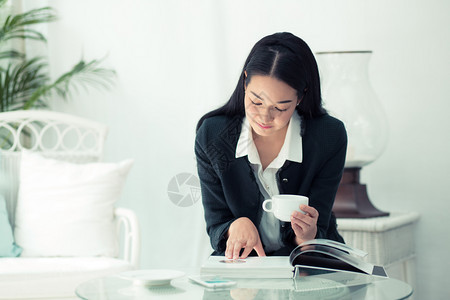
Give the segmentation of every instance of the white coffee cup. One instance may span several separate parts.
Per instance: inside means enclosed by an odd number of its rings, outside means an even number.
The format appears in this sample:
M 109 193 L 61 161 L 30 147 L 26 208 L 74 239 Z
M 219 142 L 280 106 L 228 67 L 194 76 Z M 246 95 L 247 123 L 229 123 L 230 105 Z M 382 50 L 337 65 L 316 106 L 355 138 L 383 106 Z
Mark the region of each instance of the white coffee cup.
M 274 213 L 275 217 L 282 221 L 290 222 L 290 217 L 293 211 L 298 211 L 304 213 L 304 212 L 300 210 L 299 206 L 302 204 L 308 205 L 309 198 L 305 196 L 298 195 L 284 194 L 279 195 L 275 195 L 270 199 L 265 200 L 262 205 L 264 211 Z M 272 204 L 270 210 L 266 205 L 270 203 Z

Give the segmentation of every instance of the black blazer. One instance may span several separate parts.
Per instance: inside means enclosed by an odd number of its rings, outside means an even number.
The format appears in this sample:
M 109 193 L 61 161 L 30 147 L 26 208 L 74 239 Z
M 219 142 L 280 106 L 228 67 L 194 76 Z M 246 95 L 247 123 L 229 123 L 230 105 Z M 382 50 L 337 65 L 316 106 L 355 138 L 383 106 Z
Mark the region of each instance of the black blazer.
M 248 217 L 258 228 L 262 215 L 262 201 L 264 200 L 247 157 L 235 158 L 236 147 L 241 131 L 242 117 L 213 116 L 205 120 L 197 132 L 195 144 L 195 150 L 200 181 L 208 235 L 216 255 L 224 255 L 226 247 L 226 232 L 233 221 L 241 217 Z M 343 173 L 347 144 L 347 135 L 342 122 L 328 115 L 324 115 L 317 118 L 303 121 L 303 163 L 288 162 L 277 172 L 277 178 L 280 194 L 297 194 L 309 197 L 309 205 L 315 208 L 319 213 L 316 238 L 326 238 L 342 242 L 342 238 L 337 231 L 336 220 L 331 210 L 333 205 L 336 192 Z M 274 253 L 268 253 L 268 255 L 288 255 L 296 246 L 294 233 L 289 222 L 281 222 L 281 237 L 285 247 Z

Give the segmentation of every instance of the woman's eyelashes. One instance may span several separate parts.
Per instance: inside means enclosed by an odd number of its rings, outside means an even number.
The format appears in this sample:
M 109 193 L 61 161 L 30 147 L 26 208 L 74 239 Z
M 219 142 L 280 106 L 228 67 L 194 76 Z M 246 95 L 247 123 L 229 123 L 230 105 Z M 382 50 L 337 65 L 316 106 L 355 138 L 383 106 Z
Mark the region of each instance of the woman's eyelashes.
M 252 103 L 252 104 L 257 106 L 261 106 L 263 104 L 260 102 L 256 102 L 250 99 L 250 100 Z M 286 109 L 282 109 L 277 107 L 272 107 L 272 109 L 275 109 L 280 112 L 283 112 L 287 110 L 287 107 Z
M 254 102 L 253 100 L 249 100 L 255 105 L 258 106 L 262 105 L 262 103 L 260 102 Z
M 277 107 L 274 108 L 280 112 L 283 112 L 287 110 L 288 109 L 281 109 Z

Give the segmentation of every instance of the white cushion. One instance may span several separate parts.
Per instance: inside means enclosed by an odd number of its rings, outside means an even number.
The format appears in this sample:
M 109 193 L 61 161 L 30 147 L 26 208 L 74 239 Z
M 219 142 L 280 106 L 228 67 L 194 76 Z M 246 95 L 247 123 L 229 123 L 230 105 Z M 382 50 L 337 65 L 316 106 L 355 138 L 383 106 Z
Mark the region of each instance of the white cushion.
M 113 215 L 115 203 L 119 198 L 128 173 L 133 163 L 132 159 L 117 163 L 97 163 L 77 164 L 45 158 L 35 153 L 24 151 L 21 158 L 19 189 L 14 233 L 17 244 L 23 248 L 22 256 L 115 256 L 118 248 Z
M 54 277 L 80 273 L 80 274 L 92 272 L 121 269 L 131 269 L 132 267 L 127 261 L 115 258 L 105 257 L 21 257 L 17 258 L 0 258 L 0 278 L 6 279 L 7 276 L 10 279 L 36 275 L 44 277 Z
M 49 299 L 67 297 L 72 297 L 76 300 L 75 291 L 76 287 L 81 283 L 91 279 L 110 275 L 133 269 L 131 265 L 125 261 L 113 258 L 99 257 L 67 257 L 49 258 L 45 257 L 35 258 L 25 257 L 27 258 L 18 257 L 20 258 L 0 258 L 0 299 L 19 299 L 30 298 Z

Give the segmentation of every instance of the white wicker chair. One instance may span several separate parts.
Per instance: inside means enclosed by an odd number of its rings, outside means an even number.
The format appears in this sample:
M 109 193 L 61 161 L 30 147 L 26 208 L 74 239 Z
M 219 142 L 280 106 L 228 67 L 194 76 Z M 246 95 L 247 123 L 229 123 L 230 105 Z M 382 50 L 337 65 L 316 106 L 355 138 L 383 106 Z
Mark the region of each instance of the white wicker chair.
M 78 163 L 101 161 L 105 141 L 107 133 L 107 127 L 102 124 L 70 115 L 56 112 L 35 110 L 33 111 L 20 111 L 0 113 L 0 170 L 8 179 L 5 197 L 10 223 L 14 227 L 14 217 L 17 198 L 20 156 L 21 149 L 26 149 L 39 153 L 44 156 Z M 105 275 L 114 271 L 105 269 L 103 260 L 102 269 L 92 273 L 92 263 L 90 272 L 84 274 L 78 270 L 74 280 L 70 282 L 55 282 L 56 278 L 41 277 L 34 261 L 31 265 L 33 276 L 26 273 L 27 267 L 23 267 L 20 260 L 24 258 L 18 258 L 0 258 L 0 299 L 15 297 L 30 298 L 39 297 L 45 298 L 56 297 L 74 297 L 74 285 L 81 281 L 100 275 Z M 121 246 L 119 257 L 110 259 L 121 262 L 119 269 L 116 265 L 115 271 L 128 269 L 138 268 L 140 251 L 140 243 L 139 228 L 136 216 L 133 211 L 123 208 L 115 208 L 115 216 L 119 238 Z M 58 272 L 58 263 L 70 265 L 69 258 L 52 258 L 51 264 L 56 264 L 55 272 Z M 31 291 L 33 285 L 39 288 L 37 292 Z M 60 291 L 54 291 L 56 285 L 61 286 Z M 45 284 L 49 285 L 49 291 L 44 288 Z M 17 267 L 17 271 L 10 269 Z M 23 294 L 19 291 L 28 291 Z

